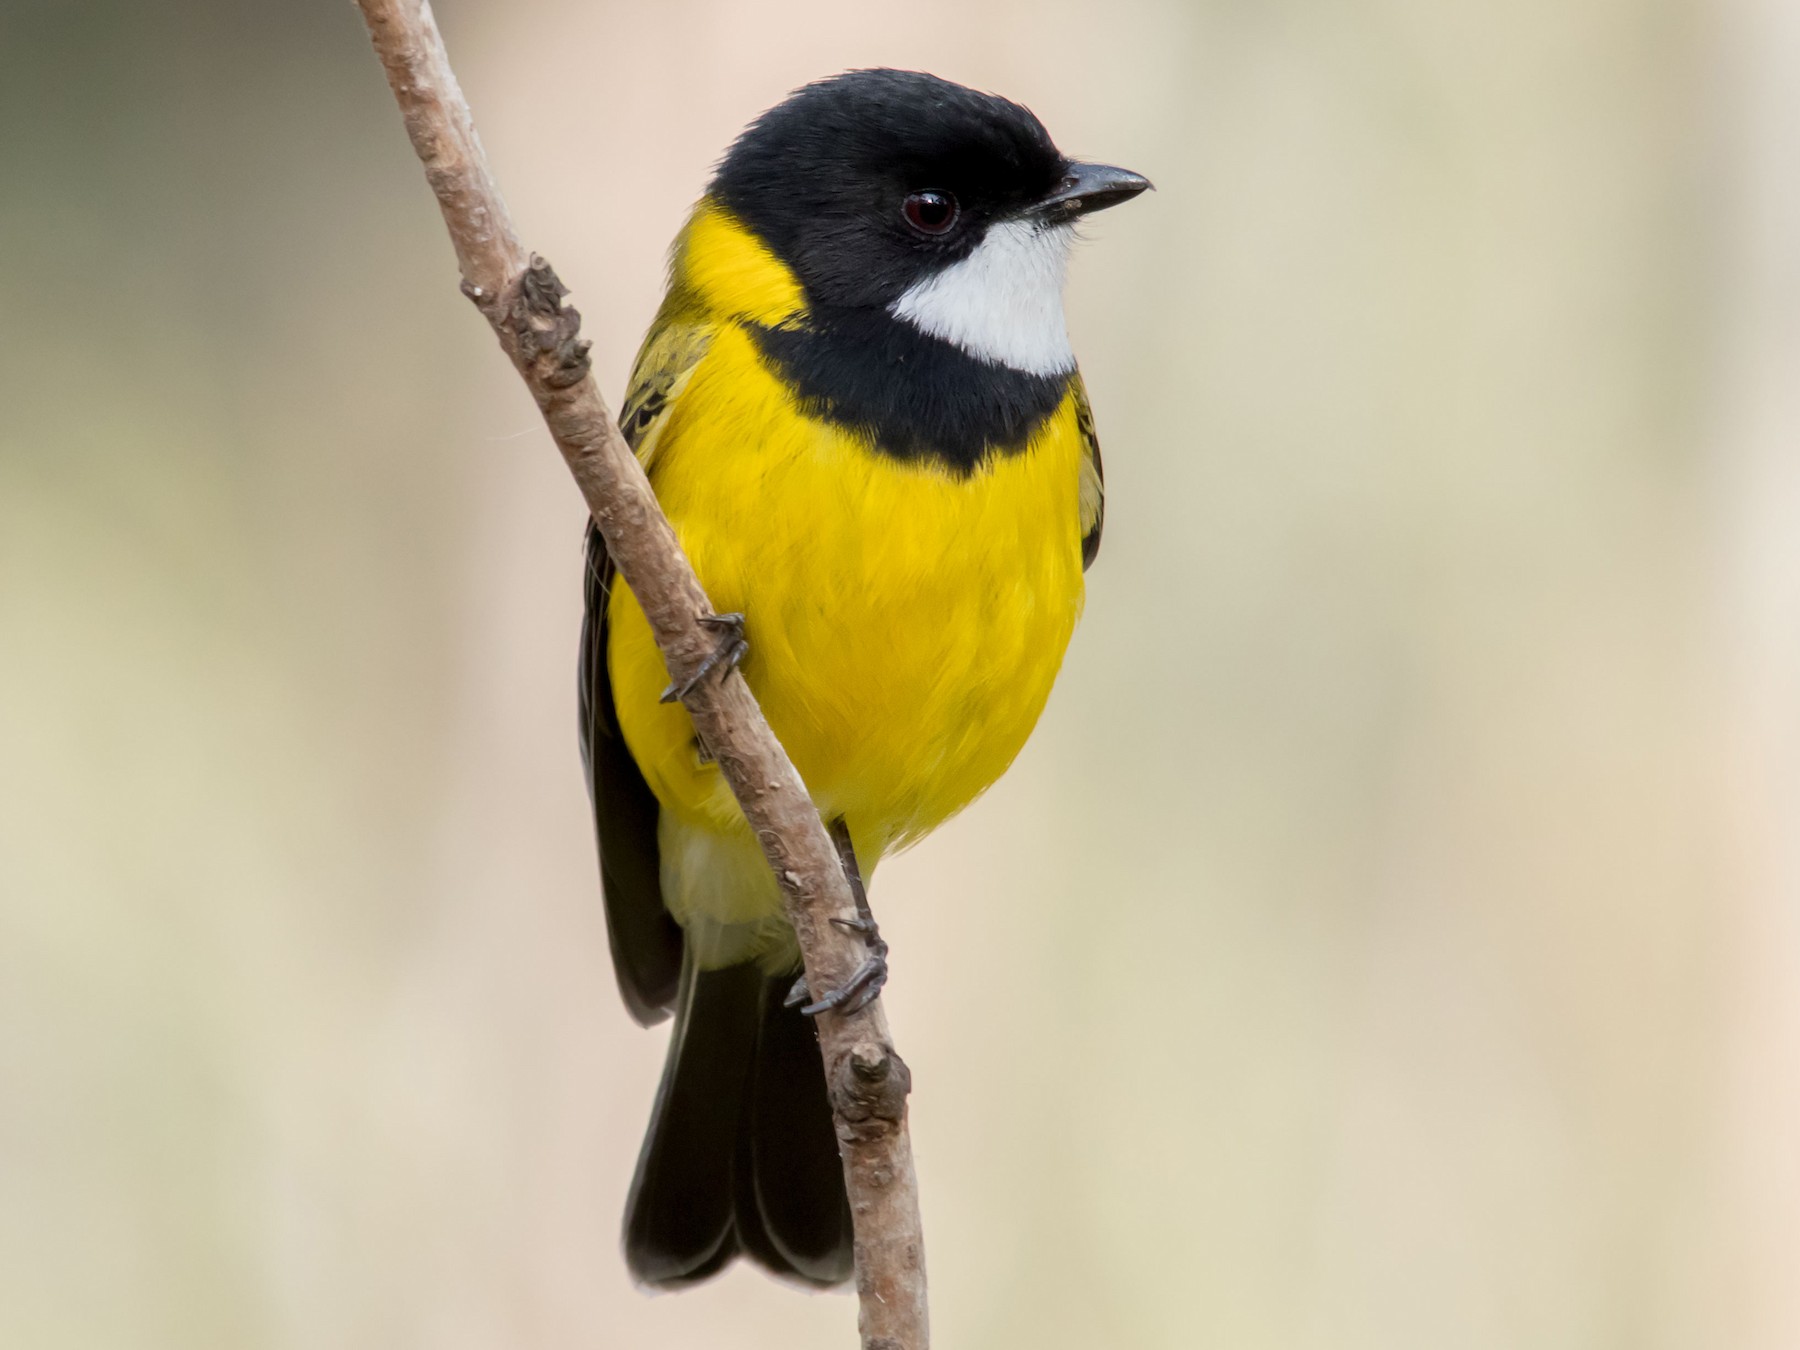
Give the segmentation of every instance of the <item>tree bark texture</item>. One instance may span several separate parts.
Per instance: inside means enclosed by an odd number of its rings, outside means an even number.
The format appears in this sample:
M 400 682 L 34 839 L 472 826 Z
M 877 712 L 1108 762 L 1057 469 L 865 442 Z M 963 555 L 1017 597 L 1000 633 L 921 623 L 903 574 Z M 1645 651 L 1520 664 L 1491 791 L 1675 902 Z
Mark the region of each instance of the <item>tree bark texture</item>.
M 716 637 L 699 622 L 714 613 L 643 472 L 594 383 L 577 311 L 562 302 L 566 293 L 549 265 L 522 247 L 488 165 L 427 0 L 357 0 L 412 142 L 439 203 L 463 275 L 462 289 L 478 306 L 534 397 L 620 572 L 642 605 L 675 683 L 684 683 L 711 651 Z M 906 1117 L 909 1072 L 892 1045 L 880 998 L 854 1015 L 820 1014 L 817 1026 L 853 1216 L 863 1350 L 927 1350 L 928 1328 L 922 1229 Z M 848 979 L 863 957 L 861 940 L 830 922 L 856 916 L 852 894 L 837 853 L 803 784 L 739 673 L 702 680 L 682 699 L 699 735 L 721 768 L 781 885 L 812 990 L 834 989 Z

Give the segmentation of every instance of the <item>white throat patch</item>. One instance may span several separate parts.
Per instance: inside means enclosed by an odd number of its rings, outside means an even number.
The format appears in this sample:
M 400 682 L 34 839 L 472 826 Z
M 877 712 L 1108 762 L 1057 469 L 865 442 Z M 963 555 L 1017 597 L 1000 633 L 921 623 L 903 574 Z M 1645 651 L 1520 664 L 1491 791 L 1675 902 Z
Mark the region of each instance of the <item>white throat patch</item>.
M 1073 234 L 1068 226 L 1041 227 L 1027 220 L 995 223 L 971 255 L 913 285 L 892 304 L 890 312 L 926 333 L 948 341 L 974 357 L 1030 374 L 1047 376 L 1067 373 L 1076 367 L 1064 319 L 1063 288 Z

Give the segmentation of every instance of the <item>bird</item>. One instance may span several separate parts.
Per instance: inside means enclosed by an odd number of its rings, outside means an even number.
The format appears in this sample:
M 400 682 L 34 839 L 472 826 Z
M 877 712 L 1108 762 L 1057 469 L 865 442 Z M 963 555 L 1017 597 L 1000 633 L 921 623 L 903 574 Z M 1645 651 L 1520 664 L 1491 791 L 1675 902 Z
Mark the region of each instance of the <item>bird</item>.
M 959 812 L 1007 770 L 1039 719 L 1075 628 L 1102 533 L 1105 485 L 1094 421 L 1066 328 L 1062 291 L 1077 222 L 1151 186 L 1139 173 L 1064 156 L 1040 120 L 1022 104 L 920 72 L 864 68 L 809 83 L 757 117 L 731 144 L 672 245 L 666 294 L 637 355 L 619 423 L 714 608 L 715 651 L 695 680 L 742 673 L 832 833 L 859 904 L 879 862 Z M 624 1003 L 642 1025 L 674 1017 L 666 1062 L 626 1205 L 622 1244 L 631 1277 L 651 1289 L 682 1288 L 714 1275 L 740 1255 L 801 1287 L 834 1287 L 853 1276 L 853 1227 L 812 1017 L 862 1007 L 885 981 L 887 947 L 864 909 L 865 962 L 843 989 L 809 991 L 779 888 L 722 775 L 682 706 L 644 614 L 589 522 L 579 676 L 581 746 L 595 818 L 609 947 Z

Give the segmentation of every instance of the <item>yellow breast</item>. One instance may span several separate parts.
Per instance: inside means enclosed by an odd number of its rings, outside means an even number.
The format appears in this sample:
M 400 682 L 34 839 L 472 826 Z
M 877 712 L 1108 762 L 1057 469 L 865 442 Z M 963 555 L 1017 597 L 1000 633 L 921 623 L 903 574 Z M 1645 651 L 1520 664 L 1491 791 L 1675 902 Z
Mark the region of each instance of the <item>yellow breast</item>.
M 931 465 L 897 461 L 831 424 L 800 415 L 741 327 L 723 323 L 659 432 L 650 476 L 715 608 L 745 613 L 750 650 L 743 672 L 823 812 L 845 817 L 861 851 L 874 855 L 929 831 L 988 787 L 1017 755 L 1041 712 L 1082 606 L 1083 590 L 1078 521 L 1082 450 L 1073 395 L 1065 400 L 1022 452 L 994 458 L 966 478 Z M 718 771 L 697 752 L 686 711 L 657 701 L 669 677 L 636 601 L 621 584 L 612 600 L 610 660 L 618 715 L 625 740 L 665 809 L 701 828 L 735 833 L 743 824 Z

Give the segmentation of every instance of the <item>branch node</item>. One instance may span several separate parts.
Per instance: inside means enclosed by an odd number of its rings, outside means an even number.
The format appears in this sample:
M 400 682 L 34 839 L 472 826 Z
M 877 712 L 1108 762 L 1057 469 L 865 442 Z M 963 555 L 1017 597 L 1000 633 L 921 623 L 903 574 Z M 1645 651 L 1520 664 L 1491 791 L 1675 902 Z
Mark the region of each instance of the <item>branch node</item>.
M 890 1045 L 870 1041 L 858 1041 L 849 1050 L 834 1084 L 833 1101 L 854 1139 L 864 1139 L 882 1134 L 904 1119 L 906 1098 L 910 1091 L 910 1071 Z
M 883 1046 L 867 1042 L 860 1042 L 852 1047 L 849 1058 L 851 1068 L 859 1081 L 872 1087 L 880 1085 L 888 1078 L 892 1065 L 892 1056 Z
M 561 302 L 570 293 L 545 259 L 535 253 L 516 283 L 516 297 L 511 309 L 511 327 L 521 361 L 543 365 L 542 380 L 549 389 L 564 390 L 580 384 L 590 374 L 590 343 L 580 337 L 580 311 Z

